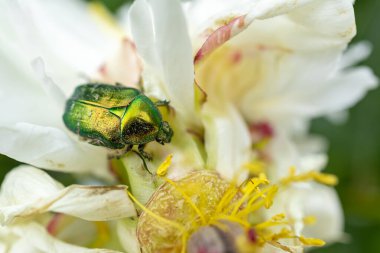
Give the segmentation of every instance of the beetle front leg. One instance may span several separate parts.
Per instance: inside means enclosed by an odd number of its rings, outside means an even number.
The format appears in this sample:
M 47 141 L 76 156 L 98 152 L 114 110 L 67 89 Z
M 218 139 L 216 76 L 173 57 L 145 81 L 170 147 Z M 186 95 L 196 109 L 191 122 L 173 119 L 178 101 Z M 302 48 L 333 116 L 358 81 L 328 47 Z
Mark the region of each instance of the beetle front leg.
M 155 101 L 155 105 L 158 107 L 160 106 L 164 106 L 168 107 L 170 103 L 170 101 L 166 100 L 160 100 L 156 102 Z
M 174 108 L 170 106 L 170 101 L 166 100 L 160 100 L 156 102 L 155 101 L 155 106 L 158 107 L 165 107 L 168 113 L 172 113 L 174 110 Z
M 152 160 L 152 155 L 144 151 L 145 145 L 147 144 L 141 144 L 139 145 L 138 146 L 138 150 L 141 155 L 146 159 L 150 161 Z

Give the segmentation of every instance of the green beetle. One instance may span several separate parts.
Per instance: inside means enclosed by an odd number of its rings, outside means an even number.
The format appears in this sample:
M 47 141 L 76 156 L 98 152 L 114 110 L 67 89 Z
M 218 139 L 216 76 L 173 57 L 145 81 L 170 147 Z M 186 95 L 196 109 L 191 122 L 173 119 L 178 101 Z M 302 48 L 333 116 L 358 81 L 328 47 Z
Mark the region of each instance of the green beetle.
M 154 102 L 135 88 L 126 87 L 119 85 L 113 85 L 97 83 L 88 83 L 77 87 L 72 96 L 68 99 L 63 117 L 63 120 L 68 129 L 82 137 L 93 145 L 102 146 L 125 153 L 132 149 L 134 145 L 138 145 L 138 150 L 143 157 L 150 159 L 150 156 L 143 150 L 146 144 L 150 142 L 155 141 L 163 145 L 170 142 L 173 134 L 172 130 L 167 122 L 162 120 L 161 113 L 156 106 L 165 105 L 169 103 L 165 101 Z

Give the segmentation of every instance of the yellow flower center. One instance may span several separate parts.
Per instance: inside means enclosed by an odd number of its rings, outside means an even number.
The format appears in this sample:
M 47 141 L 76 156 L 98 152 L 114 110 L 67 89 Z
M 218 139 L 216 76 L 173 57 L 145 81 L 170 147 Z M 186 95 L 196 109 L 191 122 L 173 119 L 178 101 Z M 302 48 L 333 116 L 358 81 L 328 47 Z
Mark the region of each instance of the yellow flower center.
M 286 219 L 285 214 L 279 214 L 264 222 L 258 209 L 271 207 L 278 189 L 284 187 L 293 182 L 312 180 L 329 184 L 333 182 L 330 175 L 315 172 L 296 175 L 295 170 L 291 169 L 289 176 L 277 185 L 271 184 L 263 172 L 237 186 L 235 181 L 228 183 L 222 179 L 215 173 L 206 170 L 196 171 L 181 180 L 175 181 L 163 177 L 165 182 L 154 194 L 145 206 L 139 203 L 133 195 L 128 193 L 132 200 L 136 202 L 143 211 L 139 219 L 137 233 L 144 252 L 186 252 L 188 242 L 194 232 L 206 227 L 214 227 L 222 231 L 228 229 L 225 222 L 241 227 L 244 235 L 236 234 L 235 242 L 240 251 L 245 253 L 244 249 L 261 247 L 266 244 L 270 244 L 288 252 L 294 252 L 294 247 L 313 246 L 320 246 L 325 243 L 319 239 L 297 236 L 292 229 L 293 221 Z M 160 175 L 165 175 L 165 171 L 170 165 L 170 155 L 159 168 Z M 304 224 L 311 224 L 315 222 L 315 217 L 305 217 Z M 248 236 L 249 232 L 254 233 L 257 238 L 254 242 Z M 289 238 L 296 246 L 288 246 L 281 241 L 288 242 Z M 272 228 L 279 227 L 281 231 Z

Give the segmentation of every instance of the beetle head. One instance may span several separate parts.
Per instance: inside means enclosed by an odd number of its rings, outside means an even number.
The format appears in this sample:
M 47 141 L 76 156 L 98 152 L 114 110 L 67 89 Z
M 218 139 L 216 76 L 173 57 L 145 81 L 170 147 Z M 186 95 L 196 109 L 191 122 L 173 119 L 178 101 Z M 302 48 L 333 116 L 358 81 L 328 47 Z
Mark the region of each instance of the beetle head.
M 166 143 L 170 143 L 171 139 L 173 135 L 173 131 L 169 125 L 168 122 L 164 121 L 163 120 L 159 131 L 156 138 L 156 141 L 163 145 Z

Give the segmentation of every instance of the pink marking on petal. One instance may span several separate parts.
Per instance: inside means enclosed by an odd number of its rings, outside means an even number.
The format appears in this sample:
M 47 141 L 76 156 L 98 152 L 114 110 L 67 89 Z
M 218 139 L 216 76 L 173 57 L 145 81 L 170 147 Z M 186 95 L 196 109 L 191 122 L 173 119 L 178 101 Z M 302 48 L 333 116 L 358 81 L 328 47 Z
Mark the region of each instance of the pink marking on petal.
M 255 123 L 250 125 L 250 131 L 252 135 L 258 135 L 263 138 L 270 138 L 274 136 L 274 130 L 272 126 L 267 122 L 258 122 L 260 123 Z
M 120 45 L 118 49 L 113 56 L 108 59 L 99 67 L 98 72 L 98 78 L 103 82 L 110 83 L 114 83 L 118 82 L 126 85 L 138 88 L 138 83 L 141 77 L 143 69 L 142 63 L 137 53 L 136 46 L 132 40 L 125 38 L 120 41 Z
M 54 215 L 47 225 L 46 228 L 49 234 L 54 235 L 55 235 L 57 231 L 56 232 L 59 223 L 61 219 L 62 216 L 63 218 L 63 214 L 59 213 L 58 213 Z
M 107 68 L 105 64 L 103 64 L 98 68 L 98 72 L 103 76 L 107 76 Z
M 226 25 L 220 27 L 211 34 L 206 40 L 198 51 L 195 57 L 194 58 L 194 62 L 196 63 L 201 60 L 204 56 L 210 53 L 218 47 L 223 44 L 231 38 L 239 33 L 245 29 L 248 25 L 249 24 L 245 22 L 246 15 L 244 15 L 235 18 Z
M 243 56 L 242 52 L 241 51 L 238 51 L 234 52 L 231 56 L 231 60 L 233 64 L 237 64 L 242 60 Z

